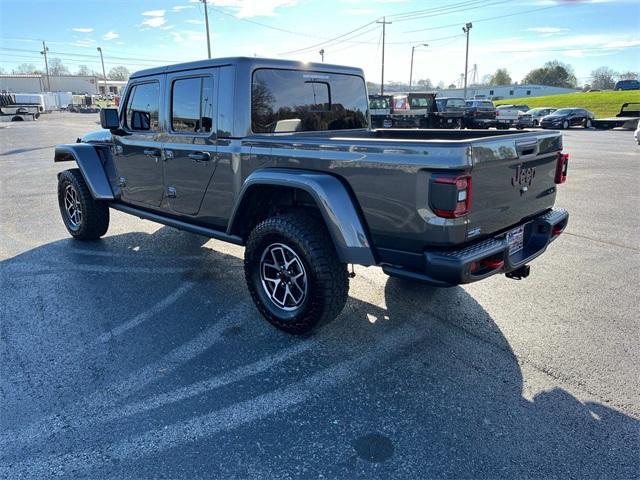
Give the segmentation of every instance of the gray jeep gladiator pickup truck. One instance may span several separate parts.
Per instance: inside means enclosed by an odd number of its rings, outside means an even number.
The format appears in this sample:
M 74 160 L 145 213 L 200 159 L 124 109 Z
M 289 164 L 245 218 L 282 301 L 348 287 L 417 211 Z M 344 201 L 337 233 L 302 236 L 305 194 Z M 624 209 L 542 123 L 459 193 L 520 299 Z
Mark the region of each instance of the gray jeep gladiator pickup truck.
M 568 159 L 559 132 L 369 129 L 368 97 L 362 70 L 342 66 L 249 58 L 223 58 L 149 69 L 135 73 L 130 78 L 119 109 L 101 110 L 102 130 L 85 135 L 75 143 L 56 146 L 55 162 L 74 161 L 78 167 L 58 174 L 58 198 L 63 221 L 73 238 L 94 240 L 107 233 L 110 208 L 187 231 L 245 246 L 244 268 L 248 289 L 259 311 L 274 326 L 291 333 L 303 333 L 337 316 L 347 301 L 350 264 L 381 266 L 386 274 L 443 287 L 477 281 L 502 272 L 515 279 L 528 276 L 528 262 L 540 255 L 567 225 L 568 212 L 554 207 L 557 185 L 565 181 Z

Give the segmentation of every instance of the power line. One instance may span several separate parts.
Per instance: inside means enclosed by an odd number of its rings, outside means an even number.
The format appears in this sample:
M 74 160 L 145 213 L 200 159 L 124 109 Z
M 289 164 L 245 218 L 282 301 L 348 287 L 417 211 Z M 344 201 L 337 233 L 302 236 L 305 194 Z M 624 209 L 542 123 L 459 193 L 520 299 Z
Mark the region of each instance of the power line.
M 423 14 L 404 17 L 405 18 L 395 19 L 393 20 L 399 22 L 415 20 L 423 18 L 429 18 L 437 16 L 446 15 L 456 13 L 463 12 L 474 9 L 497 5 L 509 2 L 511 0 L 498 0 L 488 3 L 483 1 L 476 4 L 466 6 L 458 8 L 449 7 L 448 6 L 446 10 Z
M 517 12 L 509 14 L 502 15 L 490 17 L 486 17 L 481 19 L 470 20 L 474 23 L 482 22 L 492 20 L 505 18 L 524 14 L 528 13 L 532 13 L 562 6 L 562 4 L 559 4 L 550 6 L 534 9 Z M 450 24 L 434 27 L 412 30 L 402 32 L 404 33 L 412 33 L 436 30 L 459 26 L 459 22 Z
M 360 26 L 348 32 L 335 37 L 326 41 L 322 42 L 302 48 L 285 52 L 279 53 L 279 55 L 285 55 L 305 51 L 310 49 L 314 49 L 321 46 L 325 46 L 326 44 L 348 36 L 354 33 L 362 30 L 376 23 L 377 19 L 373 21 L 368 23 Z M 375 28 L 377 29 L 377 25 Z

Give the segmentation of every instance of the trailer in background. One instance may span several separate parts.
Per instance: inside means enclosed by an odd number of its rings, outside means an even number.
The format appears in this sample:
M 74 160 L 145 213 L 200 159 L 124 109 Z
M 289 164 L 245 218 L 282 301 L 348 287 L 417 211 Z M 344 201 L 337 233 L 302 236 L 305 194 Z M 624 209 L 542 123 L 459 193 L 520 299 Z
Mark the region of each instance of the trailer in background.
M 41 104 L 37 103 L 24 103 L 16 99 L 16 95 L 10 94 L 0 94 L 0 121 L 4 122 L 13 121 L 36 120 L 40 115 Z
M 640 118 L 640 103 L 624 103 L 621 108 L 618 114 L 614 117 L 599 119 L 594 119 L 591 121 L 591 125 L 597 129 L 612 129 L 618 127 L 620 127 L 633 130 L 637 128 Z

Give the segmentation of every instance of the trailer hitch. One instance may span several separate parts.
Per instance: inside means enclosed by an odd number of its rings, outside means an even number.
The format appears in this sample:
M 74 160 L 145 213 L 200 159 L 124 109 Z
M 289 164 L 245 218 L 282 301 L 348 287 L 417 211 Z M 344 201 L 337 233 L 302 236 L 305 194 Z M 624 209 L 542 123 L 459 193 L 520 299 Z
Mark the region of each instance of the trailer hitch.
M 530 272 L 530 266 L 528 265 L 524 265 L 510 272 L 506 273 L 505 274 L 506 277 L 512 279 L 516 280 L 520 280 L 525 278 L 529 276 Z

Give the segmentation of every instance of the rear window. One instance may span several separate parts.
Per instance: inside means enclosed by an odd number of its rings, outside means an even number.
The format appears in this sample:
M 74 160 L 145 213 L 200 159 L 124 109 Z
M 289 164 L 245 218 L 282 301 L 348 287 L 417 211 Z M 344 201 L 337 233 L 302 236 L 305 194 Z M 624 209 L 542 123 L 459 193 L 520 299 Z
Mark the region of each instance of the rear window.
M 259 69 L 253 72 L 251 105 L 252 123 L 252 132 L 257 133 L 275 133 L 305 131 L 319 131 L 364 128 L 368 128 L 368 101 L 364 81 L 361 77 L 353 75 L 313 72 L 293 70 Z
M 410 108 L 427 108 L 431 106 L 433 102 L 432 97 L 419 96 L 411 95 L 410 98 Z
M 372 109 L 386 109 L 390 108 L 389 98 L 372 98 L 369 102 L 369 107 Z

